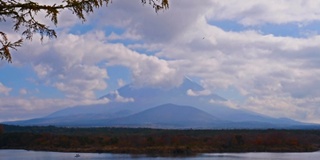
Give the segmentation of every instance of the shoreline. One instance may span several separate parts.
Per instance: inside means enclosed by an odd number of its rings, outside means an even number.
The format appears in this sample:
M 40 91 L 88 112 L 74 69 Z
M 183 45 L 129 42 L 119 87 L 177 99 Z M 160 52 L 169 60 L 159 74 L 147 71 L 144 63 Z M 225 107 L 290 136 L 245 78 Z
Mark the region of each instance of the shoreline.
M 289 152 L 291 153 L 285 152 L 250 152 L 232 153 L 234 152 L 228 153 L 203 153 L 188 155 L 159 154 L 142 154 L 120 153 L 108 153 L 74 152 L 67 152 L 45 151 L 23 150 L 22 149 L 18 150 L 11 149 L 9 150 L 0 150 L 0 156 L 5 159 L 9 157 L 9 159 L 19 159 L 23 154 L 23 157 L 27 157 L 31 156 L 33 157 L 37 157 L 37 159 L 47 159 L 49 154 L 52 159 L 72 159 L 76 157 L 82 157 L 86 159 L 126 159 L 128 160 L 133 158 L 136 159 L 152 159 L 150 158 L 171 159 L 200 159 L 204 158 L 209 159 L 218 159 L 223 158 L 221 159 L 236 157 L 233 159 L 258 159 L 265 158 L 272 159 L 277 158 L 286 160 L 290 160 L 294 157 L 301 157 L 297 159 L 305 159 L 306 156 L 311 160 L 318 160 L 320 155 L 320 151 L 316 152 Z
M 320 148 L 312 150 L 292 150 L 282 149 L 274 150 L 276 149 L 266 150 L 215 150 L 201 149 L 193 150 L 189 148 L 181 147 L 172 147 L 160 148 L 156 147 L 154 148 L 143 149 L 139 148 L 120 148 L 122 149 L 116 148 L 100 149 L 96 149 L 90 148 L 92 149 L 81 148 L 83 149 L 75 148 L 68 148 L 70 149 L 62 148 L 50 149 L 28 148 L 0 148 L 0 150 L 20 150 L 40 152 L 49 152 L 72 153 L 81 153 L 112 154 L 125 154 L 138 155 L 163 156 L 195 156 L 201 154 L 218 154 L 241 153 L 305 153 L 320 152 Z
M 0 151 L 3 150 L 15 151 L 15 150 L 19 151 L 23 151 L 30 152 L 28 151 L 35 152 L 46 152 L 59 153 L 63 153 L 82 154 L 105 154 L 124 155 L 137 156 L 156 157 L 164 157 L 162 158 L 169 157 L 193 157 L 197 157 L 202 155 L 213 154 L 218 154 L 216 155 L 225 154 L 248 154 L 253 153 L 257 154 L 262 153 L 273 153 L 271 154 L 278 153 L 293 153 L 297 154 L 314 153 L 320 152 L 320 149 L 319 149 L 315 151 L 305 151 L 307 152 L 301 151 L 303 152 L 297 151 L 299 152 L 293 151 L 284 152 L 280 151 L 275 152 L 265 151 L 261 151 L 233 152 L 206 152 L 194 153 L 182 154 L 162 153 L 144 153 L 138 152 L 140 153 L 122 152 L 92 152 L 85 150 L 87 151 L 78 151 L 80 150 L 74 151 L 70 151 L 50 150 L 37 150 L 19 149 L 0 149 Z

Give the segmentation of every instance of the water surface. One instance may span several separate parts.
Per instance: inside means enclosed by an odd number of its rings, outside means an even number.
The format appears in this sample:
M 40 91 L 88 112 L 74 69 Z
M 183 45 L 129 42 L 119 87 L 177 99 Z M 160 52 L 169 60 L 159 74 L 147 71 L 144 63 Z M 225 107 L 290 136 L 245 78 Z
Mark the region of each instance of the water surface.
M 165 160 L 174 159 L 181 160 L 179 159 L 192 160 L 320 160 L 320 152 L 296 153 L 216 153 L 200 154 L 196 156 L 192 157 L 152 157 L 145 155 L 116 154 L 106 153 L 101 154 L 97 153 L 78 153 L 81 157 L 75 157 L 76 153 L 49 152 L 37 151 L 15 150 L 0 150 L 0 160 L 127 160 L 131 159 L 146 160 Z

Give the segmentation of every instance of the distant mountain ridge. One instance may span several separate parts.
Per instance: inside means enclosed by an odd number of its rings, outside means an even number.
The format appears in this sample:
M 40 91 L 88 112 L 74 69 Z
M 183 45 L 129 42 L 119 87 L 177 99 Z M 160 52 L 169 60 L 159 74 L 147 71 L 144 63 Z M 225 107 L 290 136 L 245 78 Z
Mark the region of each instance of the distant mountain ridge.
M 129 126 L 150 126 L 164 128 L 173 128 L 194 127 L 198 128 L 203 127 L 207 127 L 211 124 L 220 122 L 221 120 L 203 111 L 193 107 L 189 106 L 181 106 L 173 104 L 166 104 L 158 106 L 126 117 L 110 120 L 112 121 L 107 121 L 106 125 L 112 126 L 116 125 Z
M 246 128 L 255 128 L 259 129 L 274 128 L 295 128 L 312 126 L 300 122 L 285 118 L 274 118 L 248 111 L 230 108 L 221 104 L 226 101 L 226 99 L 218 95 L 210 93 L 195 95 L 190 95 L 190 92 L 196 93 L 204 91 L 203 87 L 189 79 L 187 77 L 180 86 L 169 89 L 164 89 L 145 87 L 137 88 L 132 85 L 127 85 L 122 87 L 115 91 L 109 93 L 101 98 L 108 98 L 111 102 L 106 104 L 90 105 L 76 106 L 64 109 L 51 114 L 45 117 L 22 121 L 8 122 L 5 124 L 26 125 L 42 125 L 71 126 L 78 127 L 76 126 L 95 127 L 99 126 L 122 127 L 142 127 L 165 128 L 202 128 L 223 129 Z M 223 102 L 221 103 L 212 103 L 212 101 L 217 102 Z

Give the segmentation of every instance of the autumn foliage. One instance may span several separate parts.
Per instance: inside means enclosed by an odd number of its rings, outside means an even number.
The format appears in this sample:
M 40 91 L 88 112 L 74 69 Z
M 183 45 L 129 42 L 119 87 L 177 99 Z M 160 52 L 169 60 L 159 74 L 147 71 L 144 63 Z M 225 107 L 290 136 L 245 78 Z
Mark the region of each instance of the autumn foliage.
M 273 152 L 302 152 L 319 150 L 320 146 L 320 130 L 171 130 L 149 129 L 104 128 L 68 128 L 46 127 L 40 127 L 34 128 L 30 127 L 29 129 L 10 129 L 5 133 L 0 136 L 0 149 L 26 149 L 37 150 L 60 151 L 72 152 L 125 153 L 172 154 L 190 154 L 216 152 L 266 152 L 264 151 Z
M 0 133 L 1 135 L 4 131 L 4 129 L 3 125 L 0 124 Z

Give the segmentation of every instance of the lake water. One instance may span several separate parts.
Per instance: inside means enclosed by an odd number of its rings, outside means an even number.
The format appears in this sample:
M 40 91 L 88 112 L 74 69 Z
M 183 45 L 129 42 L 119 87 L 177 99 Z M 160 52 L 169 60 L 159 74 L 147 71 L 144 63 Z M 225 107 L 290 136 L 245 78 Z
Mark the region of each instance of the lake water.
M 75 157 L 76 153 L 47 152 L 37 151 L 15 150 L 0 150 L 0 160 L 126 160 L 130 159 L 145 160 L 164 160 L 175 159 L 180 160 L 178 159 L 193 160 L 320 160 L 320 152 L 300 153 L 220 153 L 200 154 L 194 157 L 149 157 L 145 155 L 116 154 L 112 154 L 104 153 L 106 154 L 90 153 L 79 153 L 80 157 Z

